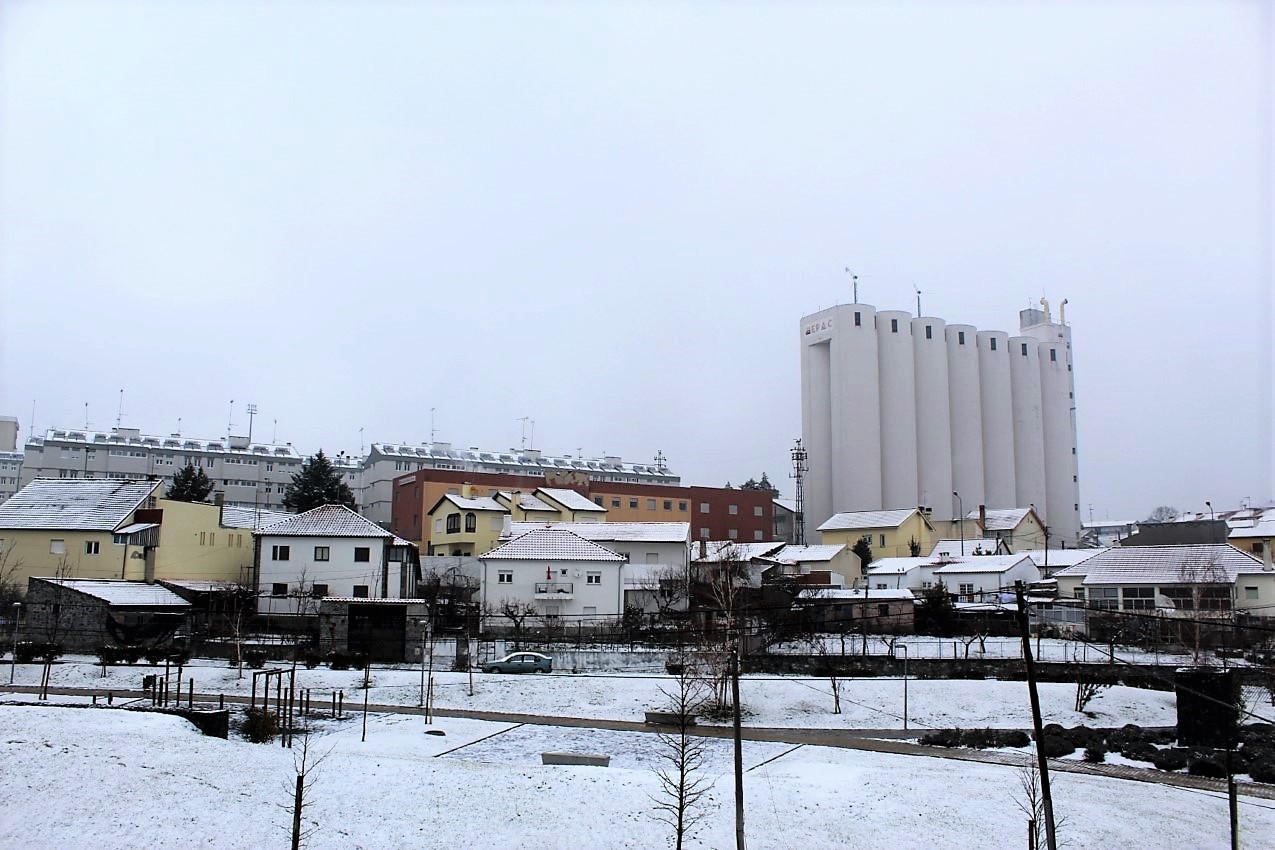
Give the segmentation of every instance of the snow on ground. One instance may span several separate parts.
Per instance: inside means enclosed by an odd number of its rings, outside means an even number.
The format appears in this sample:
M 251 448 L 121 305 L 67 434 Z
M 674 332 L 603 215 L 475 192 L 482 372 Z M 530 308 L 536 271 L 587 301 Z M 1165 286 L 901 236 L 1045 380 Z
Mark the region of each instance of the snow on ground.
M 654 848 L 668 845 L 668 830 L 652 818 L 656 782 L 652 735 L 558 729 L 446 719 L 437 724 L 448 736 L 427 736 L 422 718 L 398 715 L 370 717 L 365 744 L 358 718 L 331 724 L 311 741 L 314 752 L 327 754 L 306 797 L 310 850 L 362 848 Z M 206 738 L 178 718 L 110 710 L 38 708 L 0 705 L 0 799 L 0 846 L 32 848 L 132 848 L 162 843 L 185 847 L 246 848 L 287 846 L 295 749 Z M 975 848 L 1020 846 L 1026 833 L 1017 768 L 833 749 L 746 742 L 746 829 L 750 846 L 772 848 Z M 1091 776 L 1054 774 L 1054 798 L 1064 840 L 1074 847 L 1229 847 L 1225 796 Z M 692 848 L 733 847 L 733 810 L 729 744 L 710 741 L 706 772 L 713 783 Z M 541 749 L 609 752 L 614 758 L 610 768 L 544 767 L 537 762 Z M 1241 798 L 1241 827 L 1248 838 L 1275 834 L 1275 813 L 1263 801 Z
M 473 675 L 474 693 L 470 697 L 468 673 L 435 672 L 435 704 L 438 708 L 494 711 L 604 719 L 641 721 L 646 710 L 664 709 L 669 699 L 660 691 L 669 687 L 670 677 L 646 674 Z M 902 728 L 903 682 L 900 678 L 841 679 L 842 715 L 832 714 L 831 682 L 822 678 L 786 676 L 745 676 L 740 684 L 748 725 L 768 727 L 847 728 Z M 957 726 L 968 727 L 1027 728 L 1031 725 L 1026 683 L 990 680 L 912 680 L 908 682 L 908 727 L 919 730 Z M 1073 711 L 1075 686 L 1061 683 L 1039 684 L 1044 720 L 1065 725 L 1120 726 L 1130 722 L 1145 726 L 1169 726 L 1177 723 L 1173 693 L 1117 686 L 1102 691 L 1089 705 L 1090 716 Z M 145 665 L 112 667 L 103 679 L 100 667 L 81 657 L 69 657 L 52 669 L 53 686 L 139 689 L 143 675 L 163 670 Z M 417 705 L 420 692 L 419 668 L 374 668 L 369 698 L 372 703 Z M 242 678 L 224 662 L 196 659 L 184 669 L 186 681 L 193 677 L 200 693 L 248 694 L 252 688 L 251 670 Z M 344 690 L 347 705 L 362 701 L 362 671 L 297 670 L 298 688 L 311 688 L 314 703 L 330 701 L 333 690 Z M 37 684 L 40 668 L 36 665 L 18 665 L 18 684 Z M 1274 718 L 1269 701 L 1253 700 L 1263 718 Z

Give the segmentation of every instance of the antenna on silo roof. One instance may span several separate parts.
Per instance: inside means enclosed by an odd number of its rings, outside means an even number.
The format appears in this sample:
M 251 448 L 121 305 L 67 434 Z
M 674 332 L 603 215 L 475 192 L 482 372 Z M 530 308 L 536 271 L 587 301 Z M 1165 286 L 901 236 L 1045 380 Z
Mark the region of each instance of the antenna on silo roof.
M 121 427 L 122 419 L 122 411 L 124 395 L 124 389 L 119 389 L 119 403 L 115 427 L 117 428 Z
M 917 306 L 917 316 L 919 319 L 922 315 L 921 298 L 922 292 L 914 282 L 913 287 L 916 294 Z
M 844 268 L 845 273 L 851 274 L 852 280 L 853 303 L 858 303 L 857 284 L 858 279 L 857 274 L 854 274 L 848 266 Z

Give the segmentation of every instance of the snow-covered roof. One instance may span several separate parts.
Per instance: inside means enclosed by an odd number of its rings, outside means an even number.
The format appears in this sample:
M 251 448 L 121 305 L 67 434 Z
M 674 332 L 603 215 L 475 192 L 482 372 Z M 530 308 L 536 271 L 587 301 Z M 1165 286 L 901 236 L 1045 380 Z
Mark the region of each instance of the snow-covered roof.
M 1227 539 L 1258 539 L 1275 537 L 1275 517 L 1262 519 L 1250 526 L 1233 528 L 1229 534 Z
M 480 556 L 482 560 L 543 560 L 578 561 L 625 561 L 624 556 L 603 547 L 567 530 L 541 527 L 513 539 Z
M 173 580 L 163 579 L 158 582 L 167 587 L 173 587 L 196 592 L 227 592 L 236 590 L 239 586 L 232 582 L 213 580 Z
M 794 564 L 824 562 L 830 561 L 846 549 L 845 544 L 805 545 L 790 544 L 775 552 L 765 557 L 770 560 L 783 564 Z
M 540 499 L 532 493 L 522 492 L 518 492 L 518 508 L 524 511 L 558 512 L 556 508 Z M 500 491 L 499 495 L 512 503 L 513 499 L 513 493 L 508 491 Z
M 461 510 L 472 511 L 487 511 L 504 512 L 505 508 L 492 497 L 467 498 L 456 494 L 446 494 L 439 500 L 449 502 Z
M 954 557 L 959 557 L 963 551 L 967 555 L 981 551 L 985 553 L 996 553 L 1001 542 L 995 538 L 968 538 L 963 541 L 957 537 L 953 539 L 939 539 L 930 552 L 930 558 L 937 558 L 941 552 L 945 552 Z
M 547 455 L 536 449 L 484 450 L 477 447 L 457 448 L 450 443 L 440 442 L 412 445 L 397 443 L 373 442 L 368 458 L 369 463 L 376 462 L 378 454 L 396 461 L 407 457 L 429 469 L 444 464 L 439 468 L 499 468 L 515 470 L 514 474 L 543 475 L 546 470 L 577 471 L 596 476 L 633 476 L 658 478 L 673 484 L 679 479 L 668 468 L 661 455 L 651 464 L 627 463 L 617 457 L 591 458 Z
M 314 536 L 370 538 L 393 538 L 391 533 L 342 505 L 324 505 L 261 528 L 259 532 L 262 536 Z
M 126 521 L 137 508 L 141 507 L 160 485 L 160 481 L 141 481 L 110 479 L 55 479 L 37 478 L 0 505 L 0 529 L 41 529 L 113 531 Z
M 606 513 L 606 509 L 574 490 L 566 488 L 538 488 L 535 492 L 537 496 L 546 497 L 561 505 L 571 512 L 589 512 Z
M 934 572 L 936 576 L 956 574 L 983 573 L 1004 573 L 1024 562 L 1034 567 L 1030 557 L 1021 554 L 1001 555 L 969 556 L 935 568 Z
M 1108 549 L 1076 565 L 1054 573 L 1055 577 L 1084 576 L 1084 585 L 1136 584 L 1233 583 L 1240 574 L 1261 573 L 1262 561 L 1227 544 L 1186 544 L 1188 545 L 1131 546 Z
M 1081 522 L 1082 528 L 1087 529 L 1104 529 L 1123 528 L 1137 525 L 1139 521 L 1135 520 L 1100 520 L 1096 521 Z
M 690 522 L 548 522 L 518 521 L 510 524 L 510 539 L 537 529 L 554 528 L 570 531 L 585 539 L 597 542 L 622 542 L 687 543 L 690 538 Z
M 135 581 L 100 579 L 61 579 L 37 576 L 34 580 L 57 585 L 106 601 L 109 605 L 148 607 L 154 606 L 173 607 L 189 607 L 189 603 L 166 587 Z
M 918 568 L 939 566 L 941 563 L 934 558 L 924 557 L 891 557 L 880 559 L 871 563 L 867 570 L 868 575 L 901 575 Z
M 835 514 L 818 527 L 819 531 L 854 530 L 877 528 L 897 528 L 917 511 L 913 509 L 870 511 L 842 512 Z
M 914 601 L 916 596 L 906 589 L 871 589 L 866 592 L 862 589 L 842 588 L 821 588 L 811 592 L 810 598 L 816 598 L 874 602 L 897 601 Z
M 772 500 L 774 505 L 790 513 L 796 513 L 797 509 L 797 504 L 795 499 L 781 498 L 776 498 Z
M 49 443 L 68 443 L 110 447 L 115 446 L 126 446 L 165 451 L 193 451 L 232 455 L 250 455 L 275 460 L 301 460 L 301 454 L 290 445 L 250 443 L 243 437 L 202 439 L 179 435 L 145 435 L 133 429 L 114 429 L 110 432 L 76 429 L 47 429 L 43 436 L 33 436 L 27 440 L 27 445 L 39 446 Z
M 1013 530 L 1032 512 L 1030 508 L 1016 508 L 1012 509 L 1005 509 L 989 510 L 985 512 L 986 518 L 983 529 L 990 531 L 1003 530 Z M 968 512 L 965 518 L 969 520 L 982 520 L 982 515 L 978 510 Z
M 221 514 L 221 526 L 229 528 L 258 529 L 287 519 L 295 515 L 286 512 L 233 506 L 223 506 Z
M 1047 554 L 1044 549 L 1026 550 L 1019 553 L 1031 557 L 1034 563 L 1042 569 L 1047 566 L 1052 570 L 1059 568 L 1064 568 L 1082 563 L 1100 553 L 1108 551 L 1109 547 L 1100 547 L 1087 549 L 1050 549 Z
M 742 542 L 727 540 L 725 541 L 703 541 L 705 552 L 701 556 L 698 544 L 692 551 L 692 560 L 696 563 L 714 563 L 728 560 L 746 562 L 753 559 L 767 556 L 785 546 L 782 541 L 759 542 Z

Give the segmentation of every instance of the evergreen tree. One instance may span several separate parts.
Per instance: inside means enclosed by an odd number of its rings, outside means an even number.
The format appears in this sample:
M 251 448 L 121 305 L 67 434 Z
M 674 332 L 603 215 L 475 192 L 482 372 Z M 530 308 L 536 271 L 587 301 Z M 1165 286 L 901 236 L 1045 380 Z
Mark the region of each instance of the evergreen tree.
M 167 489 L 165 497 L 172 500 L 187 502 L 201 502 L 205 500 L 213 489 L 213 484 L 207 476 L 202 467 L 195 467 L 191 462 L 172 475 L 172 482 Z
M 300 471 L 293 476 L 283 498 L 283 505 L 296 514 L 327 504 L 338 504 L 356 510 L 354 494 L 320 448 L 319 452 L 304 462 Z
M 764 471 L 760 481 L 750 478 L 745 483 L 739 486 L 741 490 L 760 491 L 768 492 L 773 496 L 778 497 L 779 491 L 769 480 L 767 475 Z
M 858 540 L 852 548 L 852 552 L 860 558 L 863 574 L 866 578 L 868 568 L 874 559 L 871 546 L 870 538 L 865 535 Z

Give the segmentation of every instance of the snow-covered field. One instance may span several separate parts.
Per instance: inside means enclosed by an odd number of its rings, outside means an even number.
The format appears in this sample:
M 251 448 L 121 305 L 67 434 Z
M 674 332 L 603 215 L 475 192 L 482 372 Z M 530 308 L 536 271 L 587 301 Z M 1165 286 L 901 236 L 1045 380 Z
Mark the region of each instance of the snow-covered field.
M 668 699 L 660 691 L 669 686 L 669 677 L 649 674 L 563 674 L 515 676 L 474 673 L 472 697 L 467 673 L 435 672 L 435 704 L 438 708 L 510 712 L 600 719 L 641 721 L 645 711 L 664 708 Z M 902 729 L 903 681 L 898 678 L 841 679 L 842 714 L 833 714 L 831 688 L 828 679 L 786 676 L 746 676 L 741 681 L 741 695 L 749 726 L 777 727 Z M 907 685 L 909 729 L 956 727 L 1028 728 L 1032 722 L 1025 683 L 989 680 L 910 680 Z M 1039 687 L 1045 721 L 1067 725 L 1120 726 L 1130 722 L 1150 727 L 1176 724 L 1174 694 L 1119 686 L 1102 691 L 1089 705 L 1090 716 L 1073 711 L 1075 685 L 1043 682 Z M 52 686 L 138 689 L 143 675 L 157 671 L 146 664 L 109 668 L 107 677 L 86 657 L 69 657 L 52 669 Z M 419 668 L 374 668 L 369 699 L 372 703 L 417 705 L 420 691 Z M 194 678 L 196 690 L 202 693 L 248 694 L 251 690 L 251 671 L 245 670 L 244 679 L 224 662 L 196 659 L 184 669 L 185 681 Z M 329 701 L 333 690 L 344 690 L 347 705 L 362 701 L 361 671 L 297 670 L 298 687 L 312 689 L 313 702 Z M 37 684 L 40 668 L 36 665 L 18 665 L 17 683 Z M 1254 701 L 1258 713 L 1269 720 L 1275 716 L 1268 701 Z
M 446 738 L 426 735 L 423 718 L 396 715 L 371 717 L 364 743 L 358 718 L 331 724 L 311 741 L 312 752 L 329 753 L 314 774 L 304 821 L 311 848 L 644 848 L 667 846 L 668 830 L 652 818 L 656 779 L 652 735 L 441 719 Z M 178 718 L 121 711 L 0 706 L 0 800 L 0 846 L 32 848 L 132 848 L 162 844 L 181 847 L 248 848 L 287 846 L 296 749 L 206 738 Z M 750 846 L 761 848 L 980 848 L 1021 846 L 1025 836 L 1018 771 L 1008 767 L 813 747 L 745 742 L 747 834 Z M 1069 774 L 1054 774 L 1054 798 L 1063 838 L 1071 847 L 1227 847 L 1227 805 L 1223 796 L 1148 784 Z M 689 848 L 733 847 L 733 810 L 729 743 L 710 741 L 707 772 L 713 782 L 701 828 Z M 1275 832 L 1275 814 L 1264 800 L 1241 799 L 1241 828 L 1253 847 Z M 610 768 L 543 767 L 538 753 L 558 749 L 606 752 L 614 757 Z

